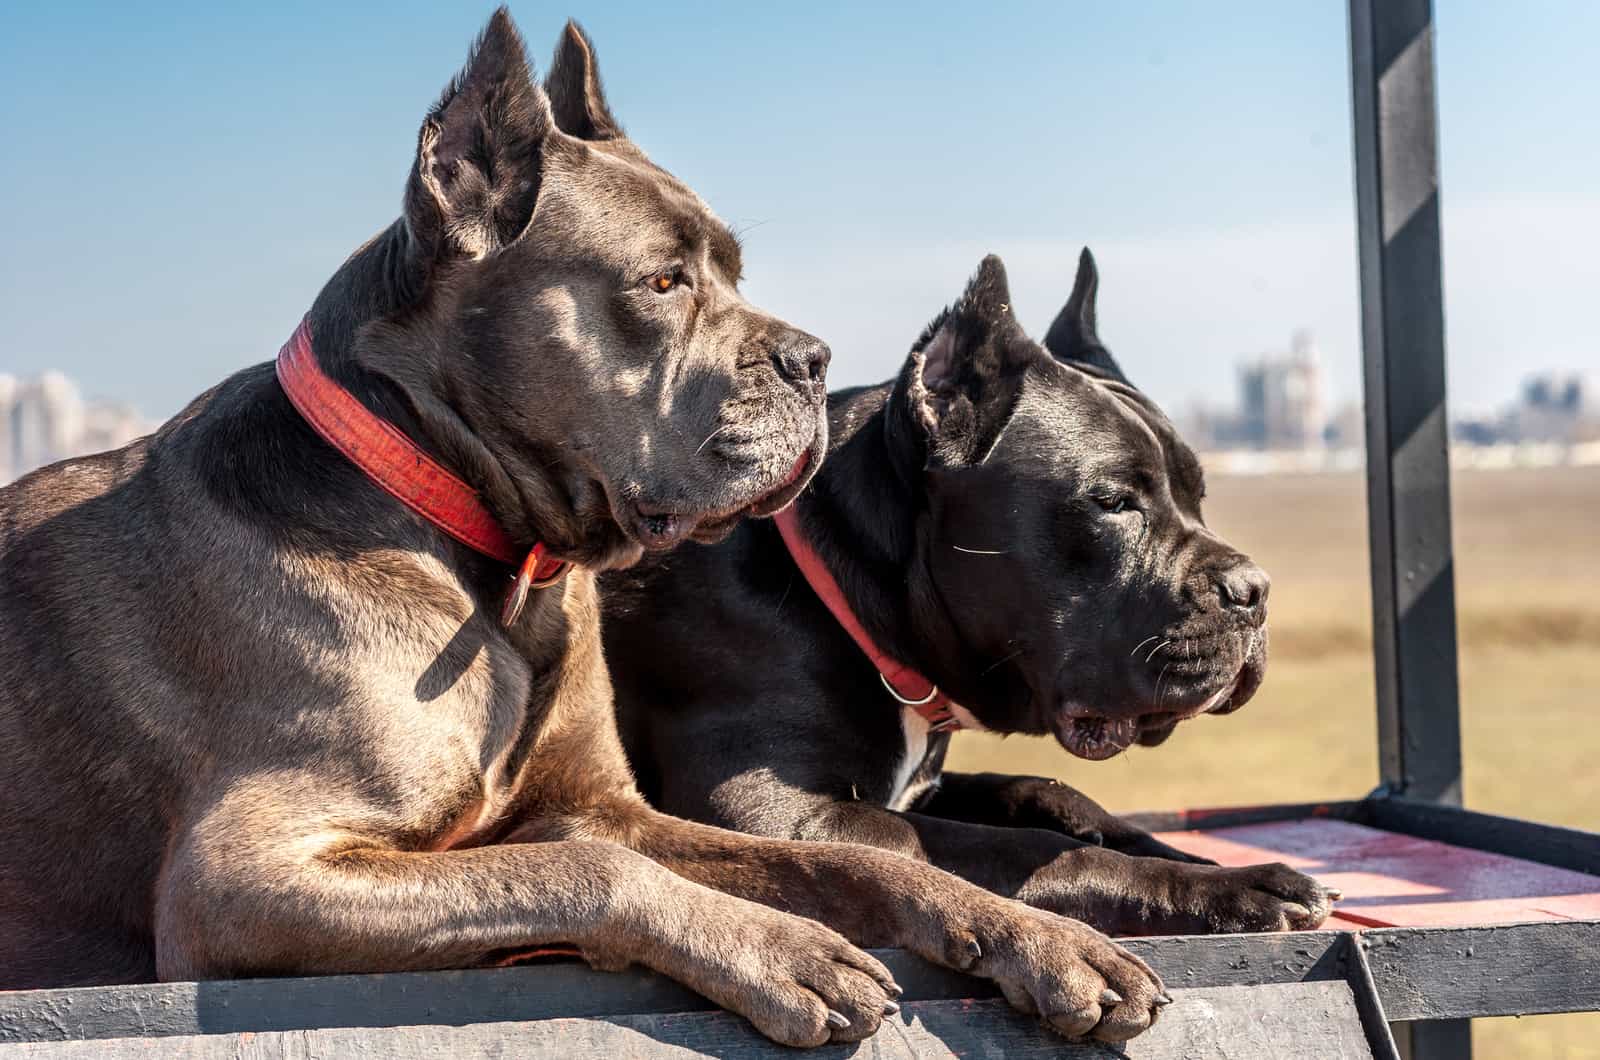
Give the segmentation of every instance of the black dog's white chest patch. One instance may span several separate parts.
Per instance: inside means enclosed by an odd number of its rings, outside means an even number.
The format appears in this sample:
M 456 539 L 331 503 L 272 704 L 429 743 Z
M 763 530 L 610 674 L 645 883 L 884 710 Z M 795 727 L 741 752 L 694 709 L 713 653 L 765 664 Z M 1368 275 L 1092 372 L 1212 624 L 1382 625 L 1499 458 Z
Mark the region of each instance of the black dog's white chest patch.
M 930 723 L 913 709 L 904 707 L 901 712 L 900 721 L 903 744 L 901 757 L 896 766 L 887 802 L 888 808 L 902 812 L 907 810 L 938 784 L 938 778 L 922 768 L 928 758 L 930 739 Z

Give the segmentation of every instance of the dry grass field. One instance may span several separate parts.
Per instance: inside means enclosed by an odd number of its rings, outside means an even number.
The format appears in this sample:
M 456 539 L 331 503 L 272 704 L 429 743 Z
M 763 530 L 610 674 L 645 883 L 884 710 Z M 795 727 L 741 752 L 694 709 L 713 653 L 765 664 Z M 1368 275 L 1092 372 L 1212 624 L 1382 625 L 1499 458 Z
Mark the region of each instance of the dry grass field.
M 1158 749 L 1138 749 L 1105 763 L 1078 762 L 1047 740 L 962 735 L 954 742 L 952 769 L 991 768 L 1062 777 L 1122 810 L 1295 801 L 1363 795 L 1377 780 L 1364 489 L 1359 475 L 1216 477 L 1209 482 L 1208 523 L 1258 560 L 1271 573 L 1271 660 L 1264 688 L 1246 708 L 1230 717 L 1196 719 Z M 1596 563 L 1600 506 L 1600 467 L 1463 472 L 1453 482 L 1466 800 L 1475 808 L 1600 831 L 1600 733 L 1593 716 L 1600 699 L 1600 572 Z M 1478 1060 L 1600 1060 L 1600 1015 L 1480 1021 L 1474 1031 Z

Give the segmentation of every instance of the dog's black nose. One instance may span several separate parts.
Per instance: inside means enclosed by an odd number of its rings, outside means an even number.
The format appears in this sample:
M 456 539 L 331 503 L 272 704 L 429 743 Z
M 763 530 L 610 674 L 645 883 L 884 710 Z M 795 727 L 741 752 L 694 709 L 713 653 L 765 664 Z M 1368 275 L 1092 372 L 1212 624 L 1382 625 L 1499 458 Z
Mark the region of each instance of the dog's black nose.
M 1247 559 L 1242 559 L 1239 563 L 1214 575 L 1220 601 L 1225 608 L 1253 609 L 1264 604 L 1270 591 L 1270 578 L 1262 568 Z
M 825 385 L 825 375 L 831 356 L 830 348 L 819 339 L 803 333 L 795 332 L 781 340 L 774 349 L 772 356 L 779 373 L 787 380 L 803 389 L 820 393 Z

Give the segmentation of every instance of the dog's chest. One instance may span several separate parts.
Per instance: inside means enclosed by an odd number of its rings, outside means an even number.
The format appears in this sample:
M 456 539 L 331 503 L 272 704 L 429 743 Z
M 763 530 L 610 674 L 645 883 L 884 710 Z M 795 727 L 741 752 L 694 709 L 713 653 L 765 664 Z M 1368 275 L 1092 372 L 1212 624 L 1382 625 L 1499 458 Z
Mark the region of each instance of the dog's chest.
M 390 719 L 387 733 L 389 746 L 411 748 L 403 770 L 410 779 L 407 785 L 418 806 L 426 847 L 437 850 L 476 845 L 486 840 L 519 802 L 527 760 L 537 742 L 541 718 L 547 711 L 522 660 L 508 654 L 484 652 L 457 676 L 449 690 L 431 699 L 419 698 L 409 709 L 410 719 Z
M 900 713 L 900 727 L 903 744 L 900 757 L 896 764 L 886 805 L 891 809 L 902 812 L 907 810 L 938 784 L 938 775 L 936 771 L 923 769 L 930 747 L 930 722 L 908 707 Z
M 619 792 L 631 792 L 631 775 L 615 731 L 611 686 L 599 647 L 597 611 L 591 575 L 575 573 L 556 607 L 525 615 L 509 639 L 515 661 L 506 667 L 489 666 L 490 680 L 479 687 L 486 699 L 464 747 L 474 767 L 471 797 L 458 800 L 448 826 L 439 833 L 439 846 L 468 846 L 497 841 L 533 820 L 599 803 Z M 559 636 L 536 624 L 541 617 L 549 624 L 559 615 Z M 514 680 L 495 680 L 508 670 Z
M 338 690 L 305 712 L 322 728 L 332 756 L 359 744 L 366 771 L 394 808 L 397 839 L 434 851 L 494 842 L 529 818 L 591 803 L 601 794 L 627 786 L 629 775 L 615 729 L 609 680 L 600 649 L 598 609 L 592 573 L 575 569 L 562 584 L 532 597 L 514 627 L 506 629 L 482 612 L 453 571 L 435 557 L 398 550 L 366 556 L 359 567 L 330 565 L 315 557 L 292 556 L 286 565 L 303 597 L 338 620 L 333 630 L 281 622 L 276 634 L 308 668 L 312 688 Z
M 569 591 L 540 598 L 527 609 L 514 629 L 504 630 L 459 607 L 417 605 L 399 612 L 359 606 L 362 600 L 342 600 L 344 613 L 361 617 L 346 621 L 338 675 L 353 688 L 363 735 L 404 800 L 413 833 L 424 848 L 439 850 L 489 843 L 519 819 L 549 801 L 542 775 L 565 767 L 552 759 L 574 751 L 552 737 L 551 729 L 590 733 L 597 727 L 591 714 L 603 715 L 610 701 L 608 687 L 594 676 L 598 661 L 591 579 L 575 575 Z M 445 586 L 444 575 L 411 560 Z

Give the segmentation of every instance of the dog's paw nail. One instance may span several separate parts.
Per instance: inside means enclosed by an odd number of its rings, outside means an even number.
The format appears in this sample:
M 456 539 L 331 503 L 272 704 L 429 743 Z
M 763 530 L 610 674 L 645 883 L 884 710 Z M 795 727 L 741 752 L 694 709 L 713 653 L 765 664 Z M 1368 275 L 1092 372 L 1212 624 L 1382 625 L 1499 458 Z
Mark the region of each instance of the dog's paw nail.
M 892 1016 L 898 1013 L 901 1007 L 897 1002 L 891 1000 L 884 1002 L 883 1010 L 883 1014 L 887 1016 Z
M 1157 1007 L 1164 1007 L 1173 1003 L 1173 999 L 1165 993 L 1161 993 L 1156 996 L 1153 1003 Z
M 1099 998 L 1099 1002 L 1102 1006 L 1115 1005 L 1122 1002 L 1125 999 L 1117 992 L 1109 987 L 1101 991 Z
M 1340 901 L 1343 897 L 1343 892 L 1339 888 L 1325 888 L 1328 899 L 1332 901 Z
M 1310 911 L 1302 904 L 1287 901 L 1282 908 L 1283 915 L 1292 922 L 1310 919 Z
M 904 992 L 903 988 L 896 982 L 891 981 L 884 985 L 886 990 L 892 998 L 899 998 L 903 996 Z
M 842 1014 L 834 1010 L 828 1009 L 826 1016 L 826 1021 L 831 1028 L 838 1029 L 844 1029 L 850 1026 L 850 1020 Z
M 977 939 L 973 938 L 968 941 L 966 948 L 969 958 L 974 963 L 982 958 L 983 954 L 983 950 Z

